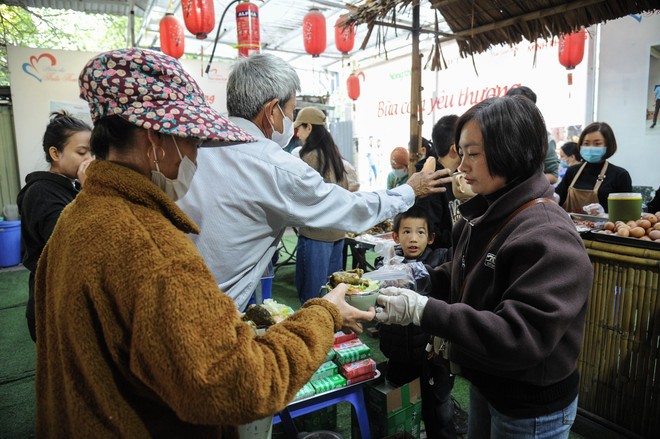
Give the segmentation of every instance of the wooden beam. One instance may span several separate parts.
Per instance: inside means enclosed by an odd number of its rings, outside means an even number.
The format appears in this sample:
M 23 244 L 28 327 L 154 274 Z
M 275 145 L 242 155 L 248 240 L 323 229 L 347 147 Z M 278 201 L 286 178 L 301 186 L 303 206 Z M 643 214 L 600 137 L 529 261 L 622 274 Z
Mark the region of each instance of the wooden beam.
M 443 7 L 447 6 L 462 0 L 439 0 L 435 1 L 431 0 L 431 4 L 434 9 L 439 9 Z

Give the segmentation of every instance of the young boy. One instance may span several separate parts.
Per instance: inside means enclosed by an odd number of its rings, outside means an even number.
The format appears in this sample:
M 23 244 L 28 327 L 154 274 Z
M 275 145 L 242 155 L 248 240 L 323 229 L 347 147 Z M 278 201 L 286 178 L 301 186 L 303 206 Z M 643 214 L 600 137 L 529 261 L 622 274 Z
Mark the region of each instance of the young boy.
M 406 326 L 380 324 L 379 328 L 380 346 L 382 352 L 389 359 L 386 379 L 397 387 L 420 377 L 422 390 L 422 414 L 428 438 L 456 438 L 456 433 L 453 420 L 454 407 L 450 394 L 453 384 L 453 377 L 443 365 L 430 365 L 425 348 L 431 337 L 413 324 Z M 446 248 L 432 249 L 429 245 L 435 240 L 435 232 L 429 228 L 430 221 L 427 210 L 416 205 L 407 211 L 399 214 L 395 217 L 393 227 L 393 241 L 401 246 L 395 249 L 396 254 L 404 257 L 404 263 L 421 262 L 433 268 L 451 259 L 451 250 Z M 418 284 L 418 293 L 424 289 Z

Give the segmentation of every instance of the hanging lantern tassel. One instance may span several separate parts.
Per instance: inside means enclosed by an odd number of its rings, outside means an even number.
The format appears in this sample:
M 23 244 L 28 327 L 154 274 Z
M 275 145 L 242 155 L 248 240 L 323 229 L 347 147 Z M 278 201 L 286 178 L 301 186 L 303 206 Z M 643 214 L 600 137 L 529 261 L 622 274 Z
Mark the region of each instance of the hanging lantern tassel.
M 573 83 L 572 70 L 582 61 L 584 54 L 586 35 L 586 31 L 583 26 L 579 31 L 568 35 L 562 35 L 559 40 L 558 49 L 558 56 L 560 64 L 568 70 L 567 81 L 569 88 Z M 569 89 L 569 98 L 570 96 L 570 87 Z

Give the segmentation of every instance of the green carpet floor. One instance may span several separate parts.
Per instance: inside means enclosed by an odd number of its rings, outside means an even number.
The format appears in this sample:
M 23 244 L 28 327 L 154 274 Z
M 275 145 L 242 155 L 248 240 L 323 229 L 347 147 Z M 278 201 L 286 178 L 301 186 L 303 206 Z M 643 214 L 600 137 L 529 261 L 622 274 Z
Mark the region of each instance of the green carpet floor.
M 34 438 L 34 428 L 36 404 L 34 390 L 35 346 L 29 336 L 24 316 L 27 297 L 28 271 L 18 266 L 18 269 L 0 270 L 0 353 L 1 357 L 0 362 L 0 438 L 11 439 Z M 290 263 L 280 267 L 275 274 L 272 293 L 274 299 L 295 309 L 300 307 L 294 285 L 295 266 L 291 258 Z M 350 404 L 345 402 L 337 405 L 336 412 L 336 420 L 331 420 L 335 430 L 346 439 L 351 438 Z M 466 381 L 458 377 L 452 394 L 464 409 L 468 408 L 468 386 Z M 385 360 L 378 346 L 378 339 L 369 336 L 366 331 L 359 338 L 372 348 L 372 356 L 378 363 Z M 295 246 L 295 236 L 285 236 L 284 243 L 285 247 L 280 253 L 280 261 L 286 261 Z M 580 438 L 584 437 L 604 439 L 612 436 L 604 435 L 600 432 L 585 433 L 581 431 L 582 435 L 571 432 L 571 438 Z M 303 431 L 308 424 L 296 418 L 299 430 Z M 280 430 L 275 428 L 273 438 L 284 437 Z M 373 263 L 373 256 L 367 252 L 368 261 Z M 351 261 L 349 256 L 348 265 Z

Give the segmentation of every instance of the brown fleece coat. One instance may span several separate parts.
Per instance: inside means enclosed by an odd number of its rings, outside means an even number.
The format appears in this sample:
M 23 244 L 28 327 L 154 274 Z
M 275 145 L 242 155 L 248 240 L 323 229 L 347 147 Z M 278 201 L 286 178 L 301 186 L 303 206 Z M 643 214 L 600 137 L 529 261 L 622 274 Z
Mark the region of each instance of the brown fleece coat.
M 101 160 L 90 165 L 85 189 L 63 212 L 39 262 L 36 279 L 38 437 L 56 438 L 236 437 L 236 426 L 270 415 L 284 408 L 322 362 L 331 347 L 334 333 L 343 323 L 336 307 L 323 299 L 312 299 L 298 312 L 259 337 L 241 320 L 231 299 L 221 292 L 190 239 L 184 233 L 197 233 L 197 226 L 159 189 L 145 177 L 123 166 Z

